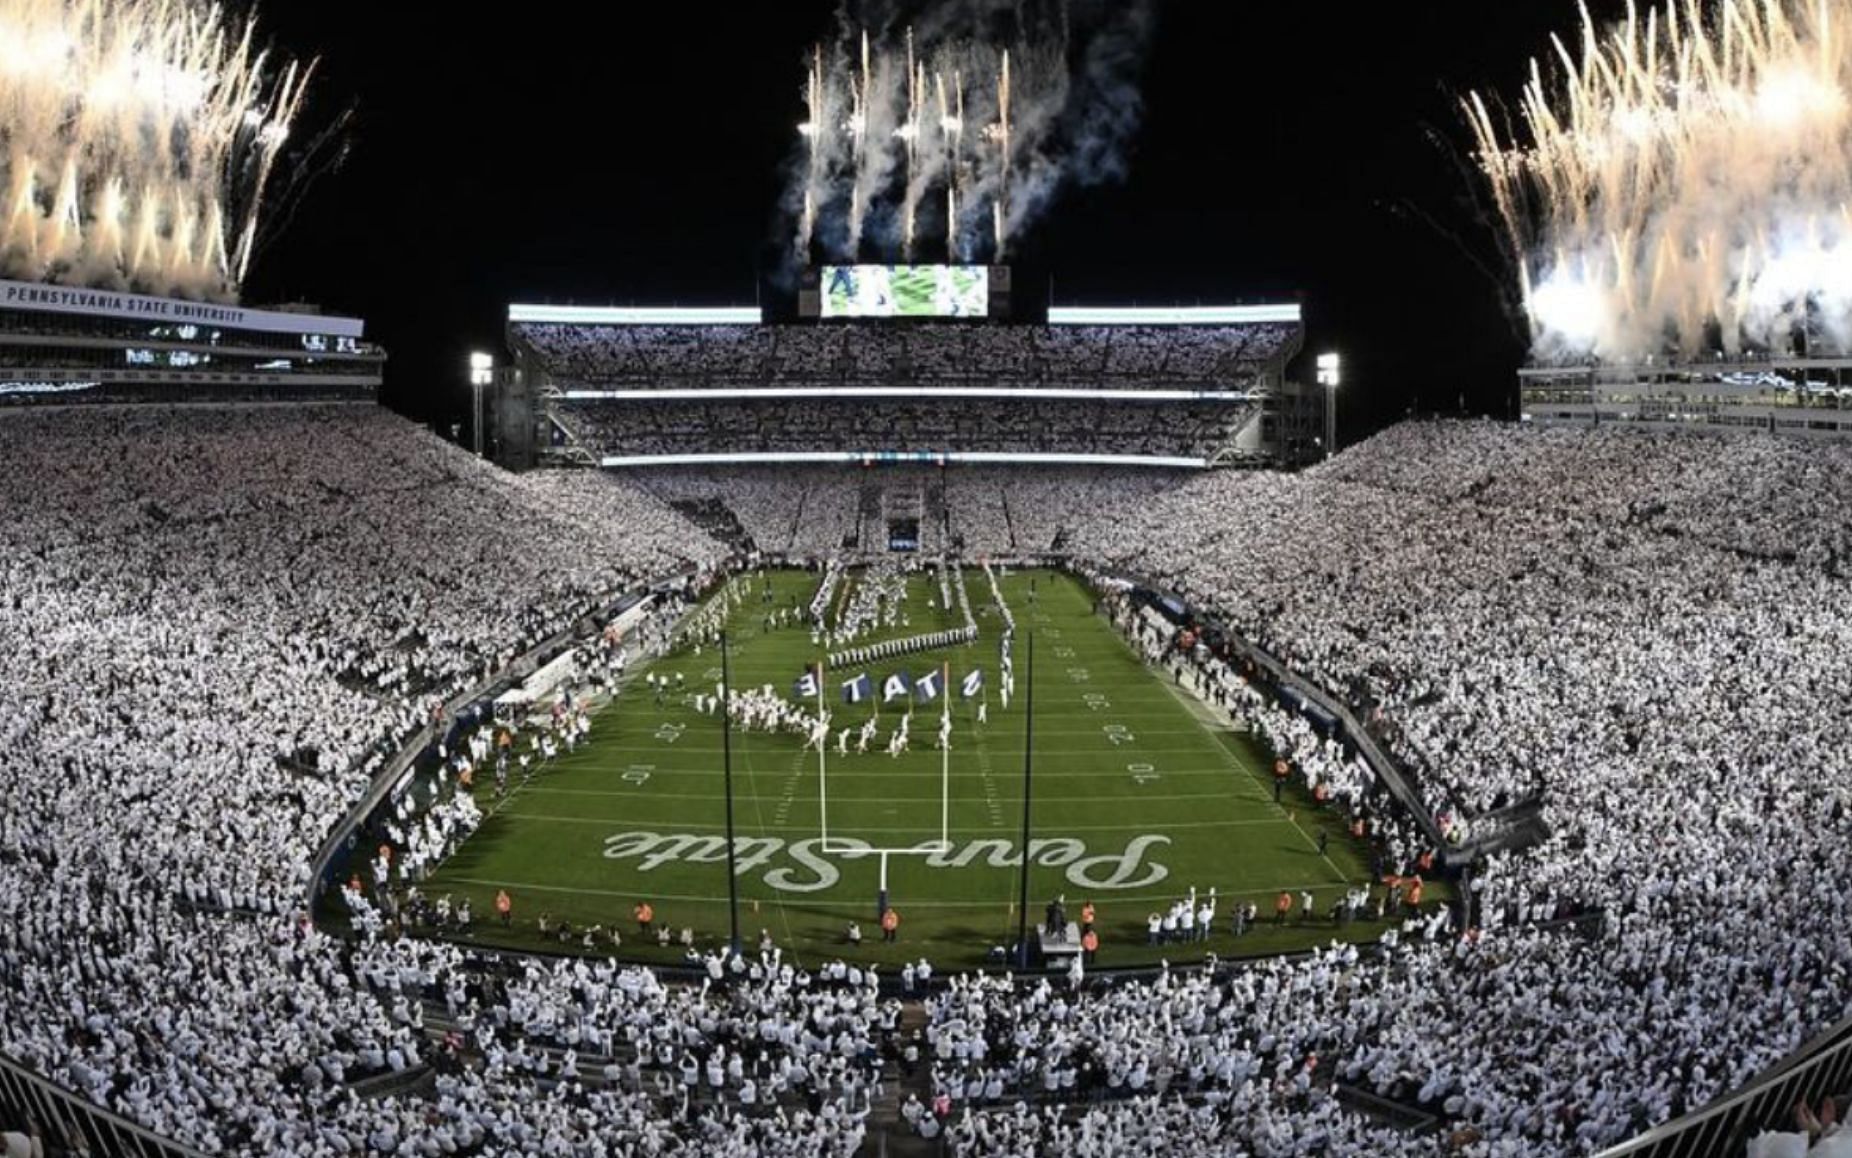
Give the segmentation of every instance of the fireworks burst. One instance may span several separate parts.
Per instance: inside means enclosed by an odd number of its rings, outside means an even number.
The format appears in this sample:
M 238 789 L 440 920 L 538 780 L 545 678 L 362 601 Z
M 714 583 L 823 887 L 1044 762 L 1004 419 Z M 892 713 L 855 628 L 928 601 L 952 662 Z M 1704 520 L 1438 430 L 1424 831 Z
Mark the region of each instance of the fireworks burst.
M 0 266 L 14 276 L 120 287 L 195 297 L 234 298 L 252 257 L 266 185 L 298 111 L 312 68 L 291 63 L 273 68 L 266 53 L 254 48 L 254 24 L 230 24 L 218 9 L 187 0 L 0 0 Z
M 1714 348 L 1711 329 L 1731 354 L 1746 346 L 1785 349 L 1798 329 L 1815 344 L 1852 350 L 1852 15 L 1852 0 L 1671 0 L 1663 10 L 1630 10 L 1618 27 L 1600 31 L 1583 8 L 1579 52 L 1556 39 L 1557 79 L 1534 60 L 1513 129 L 1476 93 L 1463 102 L 1522 283 L 1539 357 L 1595 356 L 1621 361 Z
M 844 27 L 836 44 L 816 46 L 806 59 L 805 120 L 798 126 L 803 148 L 790 200 L 797 222 L 795 252 L 802 256 L 818 243 L 834 258 L 855 258 L 870 252 L 911 258 L 924 240 L 943 236 L 946 253 L 955 260 L 1002 259 L 1016 234 L 1064 182 L 1088 183 L 1120 175 L 1119 148 L 1134 127 L 1140 101 L 1134 84 L 1152 19 L 1148 0 L 1098 5 L 1102 17 L 1088 22 L 1077 45 L 1062 7 L 1060 19 L 1036 20 L 1031 6 L 1023 11 L 1014 36 L 1005 40 L 947 26 Z M 942 236 L 932 228 L 939 213 L 944 215 Z

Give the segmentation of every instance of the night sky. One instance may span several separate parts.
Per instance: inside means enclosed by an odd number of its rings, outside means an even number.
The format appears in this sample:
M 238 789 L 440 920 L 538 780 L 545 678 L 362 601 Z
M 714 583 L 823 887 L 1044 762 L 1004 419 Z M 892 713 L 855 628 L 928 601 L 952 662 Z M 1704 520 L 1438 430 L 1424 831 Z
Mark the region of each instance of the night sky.
M 306 131 L 352 109 L 345 160 L 312 184 L 254 269 L 245 296 L 252 303 L 304 300 L 363 316 L 391 355 L 383 401 L 408 416 L 442 425 L 465 410 L 464 363 L 470 348 L 498 347 L 507 302 L 751 304 L 773 244 L 775 211 L 801 113 L 802 55 L 835 25 L 827 0 L 732 5 L 531 3 L 473 22 L 458 8 L 321 0 L 260 8 L 260 28 L 282 51 L 323 60 Z M 1251 302 L 1300 295 L 1308 313 L 1307 353 L 1335 349 L 1345 356 L 1344 437 L 1353 441 L 1416 407 L 1510 415 L 1523 346 L 1502 304 L 1504 270 L 1463 170 L 1468 137 L 1455 101 L 1475 86 L 1513 97 L 1550 33 L 1576 27 L 1574 3 L 1240 4 L 1222 0 L 1159 0 L 1159 25 L 1142 84 L 1147 107 L 1126 183 L 1069 195 L 1023 241 L 1023 259 L 1037 274 L 1016 293 L 1075 305 Z

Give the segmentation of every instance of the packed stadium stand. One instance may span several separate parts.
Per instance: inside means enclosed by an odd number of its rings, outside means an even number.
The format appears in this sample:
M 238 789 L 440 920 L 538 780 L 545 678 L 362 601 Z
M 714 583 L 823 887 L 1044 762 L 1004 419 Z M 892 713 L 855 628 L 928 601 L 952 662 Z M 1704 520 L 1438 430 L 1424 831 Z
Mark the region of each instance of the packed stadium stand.
M 555 411 L 555 420 L 575 445 L 595 448 L 600 458 L 647 459 L 701 455 L 805 453 L 837 449 L 906 454 L 959 453 L 1023 454 L 1102 453 L 1190 459 L 1206 462 L 1230 446 L 1256 413 L 1254 407 L 1221 403 L 1168 405 L 1107 404 L 1066 401 L 908 400 L 861 403 L 846 413 L 842 401 L 735 401 L 698 403 L 575 403 Z
M 1299 306 L 1223 308 L 1201 322 L 1175 310 L 1105 311 L 1113 324 L 895 323 L 708 324 L 678 311 L 511 306 L 507 338 L 520 371 L 521 399 L 508 425 L 535 429 L 539 461 L 628 466 L 720 461 L 845 461 L 855 457 L 1013 461 L 1116 457 L 1166 467 L 1282 463 L 1311 449 L 1304 431 L 1321 400 L 1290 382 L 1285 370 L 1304 342 Z M 503 458 L 516 469 L 532 465 L 525 455 Z
M 1846 1017 L 1852 907 L 1841 872 L 1852 821 L 1844 759 L 1852 611 L 1844 563 L 1852 473 L 1845 451 L 1766 437 L 1453 424 L 1399 426 L 1305 475 L 982 469 L 503 474 L 370 406 L 25 409 L 0 415 L 0 746 L 0 1056 L 161 1136 L 204 1152 L 322 1154 L 850 1154 L 877 1113 L 967 1155 L 1172 1153 L 1582 1155 L 1707 1104 Z M 900 995 L 868 970 L 747 963 L 723 984 L 674 985 L 645 970 L 583 960 L 509 962 L 395 934 L 355 889 L 351 939 L 317 931 L 305 914 L 315 850 L 437 704 L 624 590 L 710 572 L 736 551 L 838 552 L 894 490 L 939 516 L 944 547 L 1039 553 L 1061 542 L 1077 567 L 1144 577 L 1274 650 L 1371 721 L 1452 833 L 1527 798 L 1541 801 L 1548 838 L 1476 865 L 1464 937 L 1410 923 L 1371 958 L 1350 949 L 1136 979 L 1077 996 L 1044 979 L 936 976 L 924 1001 L 919 1078 L 899 1093 L 908 1042 Z M 1310 778 L 1346 776 L 1291 712 L 1255 701 L 1255 718 Z M 450 813 L 416 824 L 403 855 L 435 857 L 472 822 Z M 73 1152 L 57 1121 L 37 1122 L 53 1153 Z M 1441 1127 L 1413 1134 L 1384 1106 Z
M 1191 328 L 1146 326 L 864 325 L 665 326 L 515 322 L 510 327 L 511 343 L 548 366 L 559 388 L 669 388 L 716 384 L 774 386 L 838 385 L 981 384 L 1085 388 L 1110 386 L 1227 388 L 1257 384 L 1297 351 L 1300 327 L 1281 323 Z

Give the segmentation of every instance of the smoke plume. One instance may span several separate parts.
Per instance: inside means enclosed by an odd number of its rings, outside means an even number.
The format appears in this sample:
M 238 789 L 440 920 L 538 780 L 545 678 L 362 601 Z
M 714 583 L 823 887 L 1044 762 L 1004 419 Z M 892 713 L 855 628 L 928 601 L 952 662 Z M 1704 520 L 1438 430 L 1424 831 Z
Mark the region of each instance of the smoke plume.
M 820 256 L 828 261 L 946 259 L 963 262 L 999 260 L 1065 190 L 1124 179 L 1143 108 L 1139 84 L 1155 23 L 1154 0 L 1076 0 L 1072 4 L 973 0 L 928 4 L 871 0 L 838 9 L 835 37 L 816 46 L 803 60 L 805 113 L 785 200 L 794 269 Z

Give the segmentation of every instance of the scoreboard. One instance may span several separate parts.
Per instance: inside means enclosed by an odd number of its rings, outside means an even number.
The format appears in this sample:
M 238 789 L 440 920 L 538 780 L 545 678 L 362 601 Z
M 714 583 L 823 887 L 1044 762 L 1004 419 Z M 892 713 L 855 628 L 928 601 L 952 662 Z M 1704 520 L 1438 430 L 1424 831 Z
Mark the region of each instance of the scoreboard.
M 827 320 L 861 319 L 978 320 L 1009 317 L 1011 281 L 1009 267 L 964 265 L 894 265 L 860 264 L 826 266 L 806 273 L 799 292 L 799 315 Z

